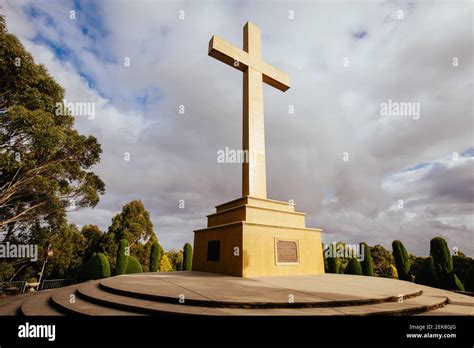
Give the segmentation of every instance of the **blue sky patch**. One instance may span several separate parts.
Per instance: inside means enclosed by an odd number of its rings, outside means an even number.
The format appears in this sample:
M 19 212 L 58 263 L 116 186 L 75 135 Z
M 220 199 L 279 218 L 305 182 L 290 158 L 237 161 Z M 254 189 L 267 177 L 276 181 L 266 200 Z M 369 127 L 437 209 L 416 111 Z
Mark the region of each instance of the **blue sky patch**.
M 470 148 L 462 152 L 461 151 L 461 156 L 468 158 L 470 157 L 474 157 L 474 147 L 473 147 L 471 148 Z
M 359 31 L 358 31 L 352 34 L 352 37 L 356 40 L 360 40 L 364 38 L 368 35 L 367 31 L 363 30 Z

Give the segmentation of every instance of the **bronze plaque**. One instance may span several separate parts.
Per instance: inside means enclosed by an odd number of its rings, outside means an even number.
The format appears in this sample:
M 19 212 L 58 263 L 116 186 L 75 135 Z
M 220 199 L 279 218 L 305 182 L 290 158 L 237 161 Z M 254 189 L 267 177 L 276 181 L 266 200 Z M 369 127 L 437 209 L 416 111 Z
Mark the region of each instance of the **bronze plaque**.
M 277 259 L 277 263 L 297 263 L 299 262 L 298 257 L 298 253 L 297 242 L 295 241 L 278 240 L 276 243 Z

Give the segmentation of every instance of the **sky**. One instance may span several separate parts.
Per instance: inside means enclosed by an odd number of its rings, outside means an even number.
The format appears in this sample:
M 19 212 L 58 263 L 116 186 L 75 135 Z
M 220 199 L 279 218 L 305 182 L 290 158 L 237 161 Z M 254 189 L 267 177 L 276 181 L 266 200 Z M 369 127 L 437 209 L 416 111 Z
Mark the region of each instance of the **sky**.
M 217 162 L 217 152 L 225 148 L 240 149 L 242 135 L 242 73 L 206 55 L 209 41 L 214 34 L 242 48 L 243 25 L 249 20 L 262 30 L 262 59 L 290 75 L 292 87 L 284 93 L 270 86 L 264 86 L 267 189 L 269 199 L 294 202 L 298 211 L 306 212 L 306 226 L 323 229 L 322 240 L 327 243 L 341 240 L 352 243 L 380 244 L 389 249 L 393 240 L 400 239 L 410 253 L 428 255 L 430 238 L 443 236 L 450 246 L 474 257 L 473 3 L 469 1 L 412 1 L 408 2 L 340 1 L 56 1 L 0 0 L 9 29 L 65 89 L 67 102 L 94 104 L 95 117 L 77 116 L 75 126 L 81 133 L 95 135 L 103 147 L 101 163 L 94 168 L 106 184 L 106 192 L 97 206 L 69 213 L 69 220 L 79 225 L 96 224 L 105 232 L 123 205 L 134 199 L 141 199 L 149 212 L 158 238 L 165 248 L 180 249 L 185 242 L 193 242 L 193 230 L 206 227 L 206 215 L 214 213 L 214 206 L 241 196 L 241 164 Z

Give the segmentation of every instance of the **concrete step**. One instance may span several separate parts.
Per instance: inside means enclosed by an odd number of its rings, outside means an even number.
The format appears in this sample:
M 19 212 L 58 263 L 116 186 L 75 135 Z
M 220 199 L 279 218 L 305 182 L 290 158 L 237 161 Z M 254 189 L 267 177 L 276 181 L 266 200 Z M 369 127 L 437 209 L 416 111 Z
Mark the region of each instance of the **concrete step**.
M 143 315 L 199 315 L 280 316 L 333 315 L 337 316 L 388 315 L 472 315 L 474 311 L 474 298 L 444 290 L 421 286 L 412 283 L 381 278 L 343 275 L 329 275 L 305 277 L 273 277 L 258 279 L 251 279 L 221 276 L 196 272 L 176 272 L 169 274 L 146 274 L 119 276 L 26 295 L 0 300 L 0 315 L 13 315 L 17 314 L 32 315 L 120 315 L 124 316 Z M 296 305 L 288 300 L 288 294 L 293 294 Z M 185 295 L 183 304 L 179 303 L 180 294 Z M 397 301 L 400 295 L 404 301 Z M 75 301 L 71 302 L 72 294 Z
M 447 297 L 436 297 L 423 294 L 423 295 L 417 297 L 404 300 L 401 302 L 387 302 L 370 305 L 354 306 L 338 308 L 336 309 L 346 315 L 393 315 L 397 316 L 406 315 L 412 315 L 426 312 L 443 307 L 449 302 Z
M 394 302 L 390 302 L 366 305 L 360 305 L 340 307 L 308 308 L 274 308 L 254 309 L 232 308 L 208 308 L 202 315 L 220 316 L 224 315 L 241 316 L 282 316 L 319 316 L 323 315 L 338 316 L 355 316 L 378 315 L 386 315 L 395 316 L 410 315 L 428 311 L 434 308 L 438 308 L 446 304 L 447 299 L 434 298 L 422 295 L 414 299 L 410 299 L 406 300 L 402 303 Z
M 205 315 L 234 315 L 245 316 L 250 315 L 254 316 L 291 315 L 376 315 L 408 315 L 423 312 L 444 306 L 447 302 L 447 298 L 443 298 L 421 295 L 413 298 L 405 299 L 401 303 L 397 302 L 387 302 L 372 304 L 330 307 L 308 308 L 245 308 L 199 307 L 194 305 L 165 303 L 159 301 L 139 299 L 110 293 L 105 290 L 96 284 L 88 284 L 78 288 L 77 293 L 86 300 L 92 302 L 97 303 L 103 306 L 108 306 L 134 312 L 156 315 L 156 314 Z
M 432 287 L 423 286 L 423 292 L 430 296 L 437 297 L 447 297 L 449 301 L 447 305 L 445 306 L 431 311 L 418 314 L 424 316 L 428 315 L 435 316 L 444 316 L 463 315 L 474 316 L 474 298 L 470 296 L 465 295 L 446 290 L 431 288 Z
M 51 316 L 64 316 L 65 314 L 54 308 L 50 302 L 51 297 L 56 290 L 48 290 L 46 291 L 40 291 L 35 295 L 24 301 L 20 308 L 21 315 L 30 316 L 40 315 Z
M 130 313 L 136 313 L 152 315 L 199 315 L 207 309 L 203 307 L 189 306 L 183 304 L 179 304 L 176 300 L 176 304 L 167 303 L 124 296 L 108 292 L 99 287 L 97 283 L 90 283 L 76 289 L 78 296 L 87 302 L 106 307 L 113 308 L 117 310 L 126 311 Z M 87 311 L 87 309 L 82 310 Z
M 337 293 L 329 286 L 322 284 L 317 284 L 318 288 L 314 290 L 314 281 L 310 280 L 312 286 L 305 286 L 299 289 L 290 288 L 291 284 L 285 287 L 268 283 L 268 278 L 264 278 L 266 283 L 259 280 L 223 276 L 222 279 L 205 274 L 204 282 L 200 272 L 173 272 L 177 273 L 188 273 L 188 278 L 178 274 L 144 274 L 128 276 L 120 276 L 99 280 L 99 287 L 104 291 L 127 297 L 163 303 L 177 304 L 181 295 L 185 297 L 187 306 L 230 308 L 253 308 L 257 309 L 268 308 L 323 308 L 374 304 L 389 302 L 396 302 L 401 295 L 405 299 L 414 298 L 422 294 L 421 289 L 412 283 L 402 282 L 401 292 L 396 292 L 385 284 L 386 290 L 379 286 L 372 289 L 366 289 L 359 285 L 360 289 L 353 288 L 352 292 L 346 288 L 344 293 Z M 373 282 L 379 283 L 380 281 L 372 277 Z M 295 301 L 289 302 L 290 296 Z
M 458 315 L 474 316 L 474 307 L 470 307 L 462 304 L 453 304 L 449 303 L 443 307 L 420 313 L 415 315 L 422 316 L 460 316 Z
M 63 316 L 68 313 L 63 310 L 55 306 L 52 300 L 52 296 L 58 291 L 74 291 L 82 284 L 74 284 L 69 286 L 57 289 L 46 290 L 38 292 L 32 297 L 23 303 L 20 310 L 22 315 L 29 316 L 41 315 L 56 316 Z
M 141 315 L 134 312 L 126 311 L 109 307 L 110 306 L 103 306 L 95 303 L 99 301 L 87 301 L 78 293 L 78 289 L 85 287 L 97 287 L 97 282 L 89 282 L 80 284 L 72 288 L 62 288 L 55 291 L 51 298 L 52 303 L 55 307 L 64 312 L 71 315 L 101 316 L 132 316 Z
M 8 297 L 0 301 L 0 316 L 9 316 L 16 315 L 20 314 L 20 308 L 23 303 L 31 296 L 34 294 L 30 293 L 26 294 L 12 297 Z

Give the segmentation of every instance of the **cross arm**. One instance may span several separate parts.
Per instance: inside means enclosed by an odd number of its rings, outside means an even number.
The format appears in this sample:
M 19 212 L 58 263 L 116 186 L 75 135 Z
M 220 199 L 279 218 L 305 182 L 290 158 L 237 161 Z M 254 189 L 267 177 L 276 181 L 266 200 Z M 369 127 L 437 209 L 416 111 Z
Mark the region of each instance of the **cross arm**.
M 263 82 L 276 88 L 284 92 L 290 88 L 290 78 L 287 74 L 272 66 L 264 62 L 254 62 L 251 64 L 248 52 L 247 52 L 236 47 L 230 43 L 222 39 L 214 34 L 209 43 L 208 55 L 218 60 L 243 72 L 250 66 L 255 69 L 261 72 L 263 76 Z
M 209 43 L 208 55 L 233 67 L 241 71 L 245 71 L 249 64 L 248 59 L 248 53 L 244 51 L 237 48 L 214 34 Z M 237 60 L 238 64 L 235 64 Z
M 284 92 L 290 88 L 290 80 L 289 75 L 270 65 L 262 61 L 262 68 L 263 82 L 276 88 Z

